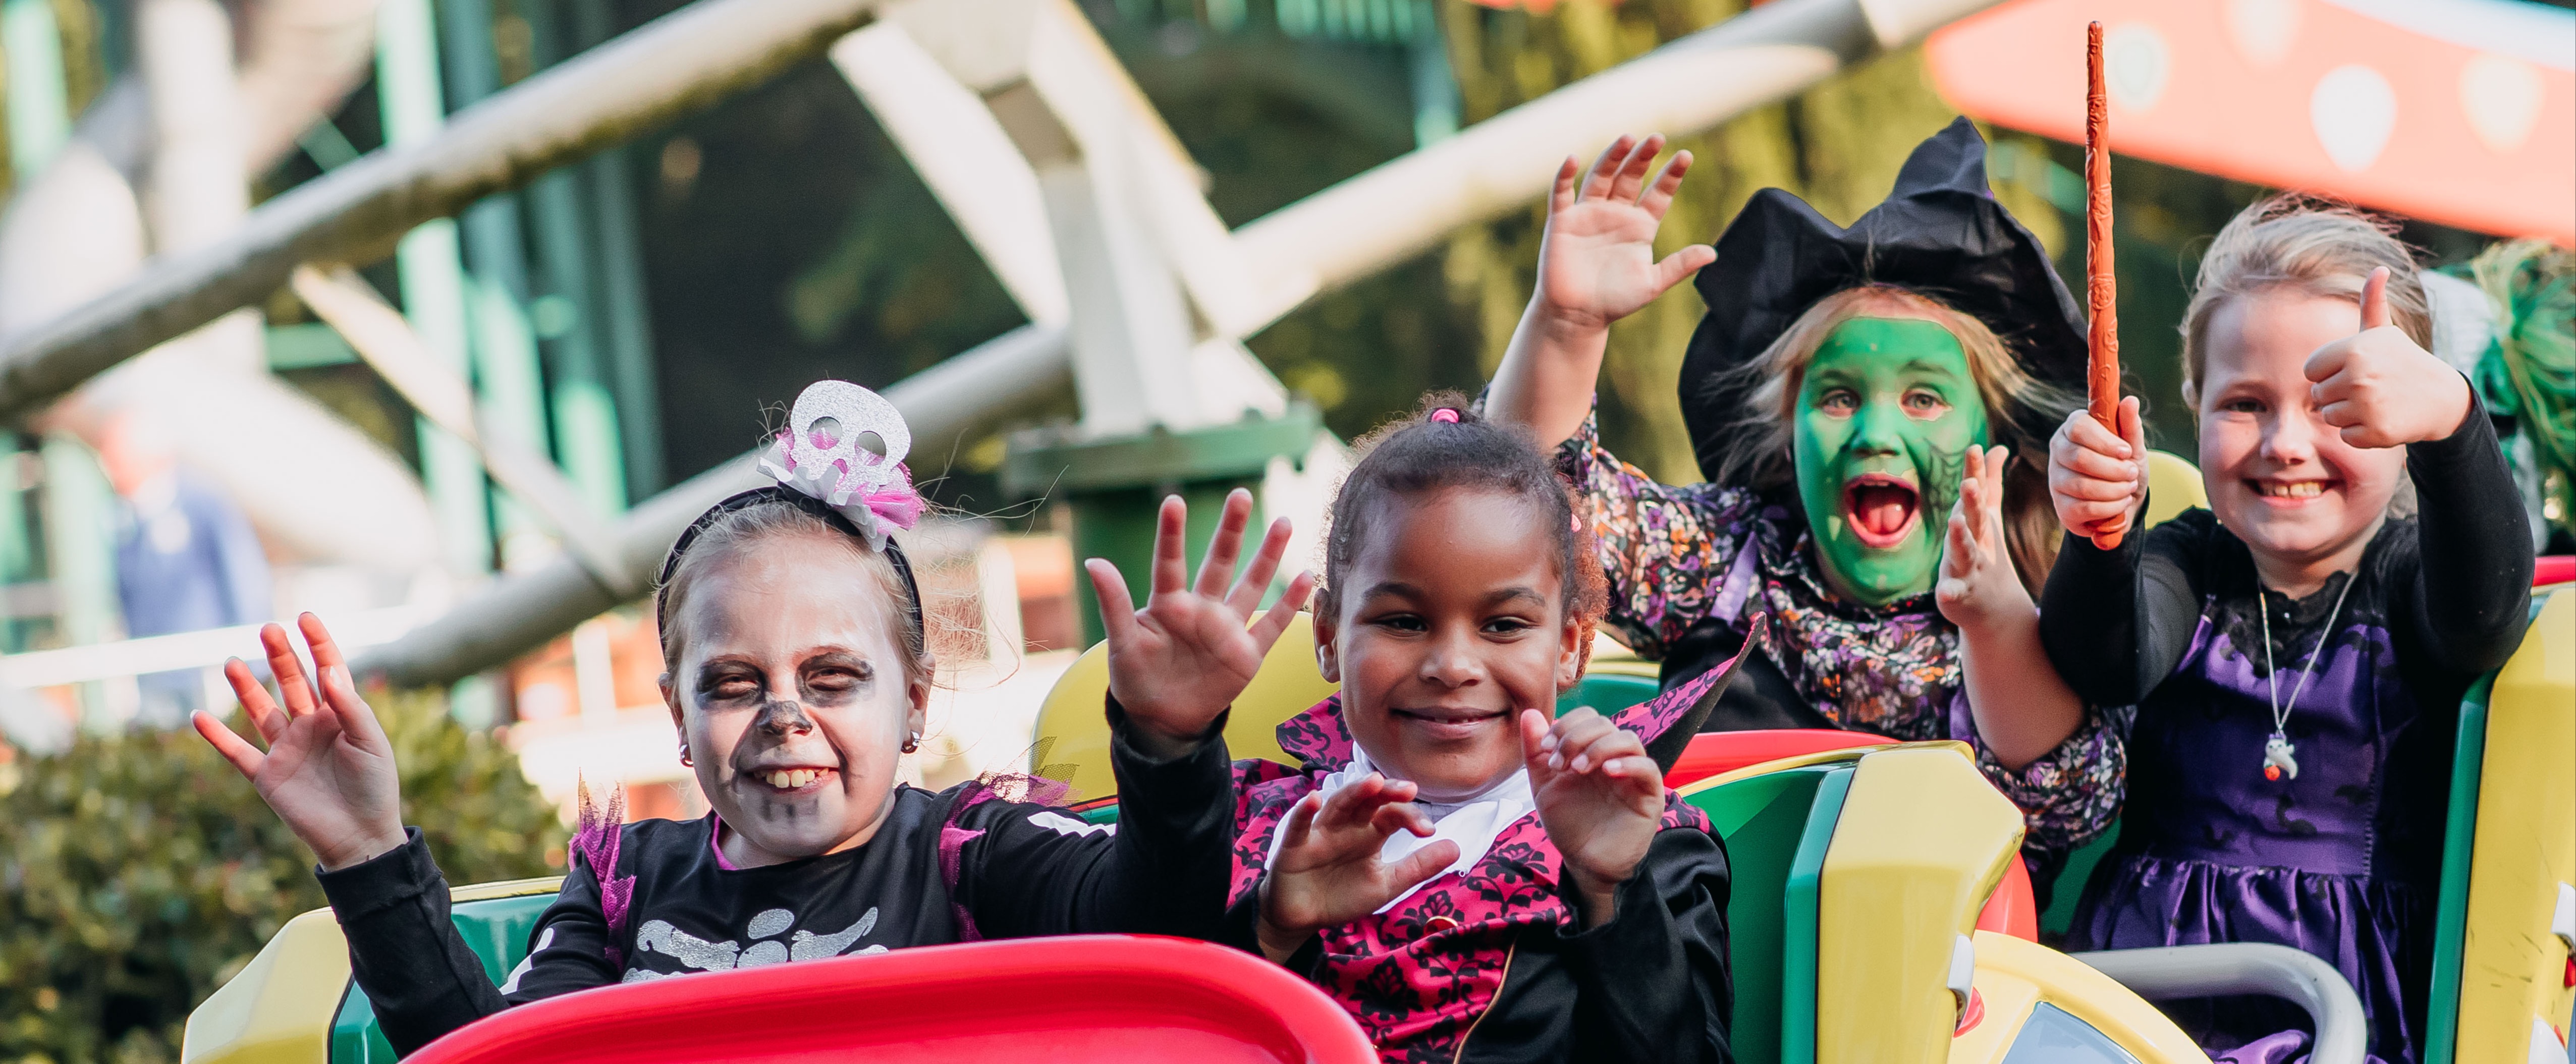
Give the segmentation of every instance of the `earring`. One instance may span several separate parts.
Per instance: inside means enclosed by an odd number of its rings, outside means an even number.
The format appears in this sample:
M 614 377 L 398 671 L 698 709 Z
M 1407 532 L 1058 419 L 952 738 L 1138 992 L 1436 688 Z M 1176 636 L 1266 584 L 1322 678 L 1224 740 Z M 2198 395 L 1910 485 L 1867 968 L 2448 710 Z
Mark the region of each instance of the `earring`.
M 695 767 L 688 745 L 684 741 L 679 748 L 679 761 L 685 767 Z
M 922 737 L 920 732 L 914 730 L 901 748 L 902 752 L 909 753 L 917 751 Z

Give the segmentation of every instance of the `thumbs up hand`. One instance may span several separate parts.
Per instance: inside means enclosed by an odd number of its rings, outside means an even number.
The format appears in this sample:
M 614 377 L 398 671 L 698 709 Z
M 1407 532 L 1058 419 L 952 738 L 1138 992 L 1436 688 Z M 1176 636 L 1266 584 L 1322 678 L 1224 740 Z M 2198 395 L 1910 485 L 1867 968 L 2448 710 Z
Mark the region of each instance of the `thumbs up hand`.
M 2386 297 L 2389 272 L 2385 267 L 2374 270 L 2364 286 L 2358 334 L 2320 347 L 2305 363 L 2304 374 L 2312 383 L 2310 398 L 2325 423 L 2338 428 L 2345 444 L 2363 448 L 2383 448 L 2447 438 L 2463 424 L 2473 408 L 2467 379 L 2392 325 Z

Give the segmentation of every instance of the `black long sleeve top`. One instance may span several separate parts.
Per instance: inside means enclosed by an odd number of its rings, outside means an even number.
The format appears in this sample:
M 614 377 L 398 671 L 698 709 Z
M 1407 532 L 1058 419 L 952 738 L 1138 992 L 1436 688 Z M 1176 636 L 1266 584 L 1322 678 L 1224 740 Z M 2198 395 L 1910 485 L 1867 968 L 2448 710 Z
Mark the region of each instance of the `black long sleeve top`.
M 2407 466 L 2418 497 L 2418 517 L 2387 520 L 2367 552 L 2358 578 L 2381 589 L 2403 676 L 2425 704 L 2455 703 L 2473 677 L 2500 666 L 2517 646 L 2527 618 L 2534 559 L 2515 489 L 2489 417 L 2473 397 L 2471 413 L 2449 438 L 2407 445 Z M 2068 535 L 2043 593 L 2042 640 L 2052 662 L 2078 694 L 2098 706 L 2142 703 L 2182 663 L 2210 597 L 2250 593 L 2251 559 L 2245 546 L 2206 510 L 2194 510 L 2103 552 L 2081 537 Z
M 496 988 L 449 918 L 449 889 L 416 828 L 405 846 L 356 866 L 318 875 L 349 941 L 354 979 L 369 996 L 387 1039 L 400 1055 L 509 1006 L 586 988 L 692 973 L 986 938 L 1075 933 L 1145 933 L 1212 939 L 1219 935 L 1228 890 L 1231 778 L 1220 718 L 1191 752 L 1166 761 L 1151 759 L 1130 745 L 1122 711 L 1112 704 L 1112 761 L 1123 804 L 1116 830 L 1046 806 L 1005 800 L 973 782 L 936 793 L 898 785 L 875 836 L 853 849 L 773 866 L 729 868 L 716 847 L 717 818 L 641 821 L 618 829 L 613 867 L 595 868 L 577 847 L 557 900 L 538 918 L 527 959 Z M 943 872 L 943 840 L 955 856 L 953 879 Z

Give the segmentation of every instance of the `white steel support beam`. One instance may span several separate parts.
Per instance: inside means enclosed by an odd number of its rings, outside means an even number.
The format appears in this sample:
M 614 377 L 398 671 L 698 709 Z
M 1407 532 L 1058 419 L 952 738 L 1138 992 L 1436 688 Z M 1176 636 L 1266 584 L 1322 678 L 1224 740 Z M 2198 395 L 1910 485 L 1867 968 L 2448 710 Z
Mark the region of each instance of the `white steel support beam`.
M 965 90 L 978 96 L 1033 174 L 1068 302 L 1076 384 L 1086 432 L 1109 436 L 1157 427 L 1188 428 L 1211 422 L 1197 392 L 1190 353 L 1198 332 L 1154 223 L 1156 204 L 1169 194 L 1167 172 L 1188 162 L 1176 143 L 1070 0 L 916 0 L 887 9 L 888 30 L 899 29 Z M 907 105 L 878 91 L 869 100 L 886 113 L 902 114 Z M 1188 200 L 1200 200 L 1195 186 L 1186 189 Z
M 403 687 L 443 685 L 503 663 L 640 594 L 614 591 L 568 556 L 526 572 L 502 575 L 444 615 L 392 643 L 358 655 L 353 670 Z M 919 453 L 935 453 L 1053 401 L 1070 384 L 1066 334 L 1062 326 L 1025 325 L 884 388 L 883 395 L 904 415 Z M 748 452 L 635 505 L 613 524 L 617 554 L 632 587 L 649 590 L 670 544 L 703 510 L 728 496 L 768 482 L 754 468 L 758 452 Z
M 1022 309 L 1035 321 L 1065 321 L 1071 316 L 1066 274 L 1086 272 L 1062 262 L 1049 222 L 1049 208 L 1037 174 L 985 100 L 957 78 L 995 78 L 994 49 L 1028 48 L 1025 38 L 1008 34 L 997 45 L 983 37 L 963 44 L 949 39 L 937 22 L 925 28 L 934 40 L 946 40 L 955 73 L 914 38 L 902 8 L 842 40 L 831 49 L 832 59 Z M 1089 123 L 1152 132 L 1130 143 L 1136 150 L 1132 174 L 1150 194 L 1130 198 L 1164 263 L 1177 275 L 1194 308 L 1187 383 L 1195 394 L 1195 424 L 1235 421 L 1247 410 L 1276 418 L 1287 407 L 1287 391 L 1241 343 L 1239 336 L 1215 332 L 1213 323 L 1241 313 L 1252 278 L 1234 255 L 1232 239 L 1197 185 L 1196 168 L 1086 23 L 1061 29 L 1083 45 L 1050 51 L 1051 82 L 1079 86 L 1061 94 L 1069 104 L 1107 113 Z M 994 104 L 1009 109 L 1020 99 L 1005 92 Z
M 458 113 L 434 139 L 376 152 L 269 200 L 227 238 L 155 261 L 126 283 L 61 315 L 0 340 L 0 419 L 20 419 L 113 365 L 268 295 L 301 263 L 345 261 L 424 221 L 452 215 L 474 200 L 516 186 L 757 84 L 821 51 L 867 19 L 882 0 L 699 0 Z
M 586 499 L 586 493 L 541 452 L 538 442 L 524 438 L 510 419 L 495 417 L 478 403 L 466 377 L 428 346 L 402 314 L 353 271 L 343 268 L 327 273 L 308 265 L 295 270 L 289 287 L 421 416 L 472 450 L 489 476 L 561 538 L 567 550 L 606 589 L 625 598 L 643 592 L 624 566 L 615 534 Z

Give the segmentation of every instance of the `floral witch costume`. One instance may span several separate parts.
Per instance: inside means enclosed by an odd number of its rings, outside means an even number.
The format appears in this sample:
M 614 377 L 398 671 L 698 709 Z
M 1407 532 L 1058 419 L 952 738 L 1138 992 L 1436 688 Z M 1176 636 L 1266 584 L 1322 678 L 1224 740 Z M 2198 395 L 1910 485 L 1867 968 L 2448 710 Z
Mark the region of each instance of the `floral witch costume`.
M 1958 739 L 1977 745 L 1986 775 L 2025 812 L 2033 870 L 2044 882 L 2061 856 L 2106 829 L 2118 804 L 2124 763 L 2110 733 L 2121 711 L 2088 711 L 2086 724 L 2056 750 L 2017 771 L 2006 769 L 1979 745 L 1964 692 L 1958 633 L 1926 592 L 1873 606 L 1848 600 L 1830 590 L 1797 481 L 1664 486 L 1607 452 L 1591 418 L 1555 452 L 1559 470 L 1573 484 L 1611 587 L 1609 623 L 1640 656 L 1661 660 L 1668 689 L 1742 649 L 1749 615 L 1769 614 L 1772 636 L 1721 698 L 1652 748 L 1669 765 L 1694 732 L 1772 728 L 1849 728 L 1906 740 Z M 2081 313 L 2039 245 L 1986 191 L 1983 139 L 1963 118 L 1915 149 L 1888 199 L 1845 230 L 1782 189 L 1759 192 L 1716 243 L 1718 257 L 1694 282 L 1709 308 L 1684 359 L 1680 400 L 1704 474 L 1719 479 L 1734 452 L 1748 445 L 1749 380 L 1743 373 L 1816 302 L 1852 287 L 1878 283 L 1920 292 L 1985 324 L 2027 374 L 2044 385 L 2081 388 L 2087 352 Z M 2036 457 L 2070 405 L 2018 400 L 1989 412 L 1989 432 L 2023 456 Z M 1957 471 L 1926 470 L 1919 516 L 1929 529 L 1945 518 Z
M 1793 500 L 1766 499 L 1745 488 L 1661 485 L 1601 447 L 1590 419 L 1558 452 L 1559 467 L 1576 485 L 1612 591 L 1607 623 L 1641 656 L 1665 659 L 1666 683 L 1687 682 L 1706 658 L 1683 656 L 1740 650 L 1744 618 L 1768 614 L 1767 638 L 1705 715 L 1681 722 L 1709 732 L 1755 728 L 1836 728 L 1871 732 L 1906 741 L 1953 739 L 1970 742 L 1988 779 L 2026 813 L 2025 849 L 2051 861 L 2104 831 L 2120 804 L 2124 759 L 2113 729 L 2120 717 L 2096 712 L 2062 746 L 2017 772 L 2004 767 L 1978 743 L 1963 687 L 1957 630 L 1941 616 L 1928 593 L 1876 608 L 1840 601 L 1823 584 Z M 1680 748 L 1669 739 L 1652 745 L 1659 755 Z

